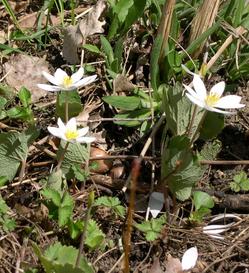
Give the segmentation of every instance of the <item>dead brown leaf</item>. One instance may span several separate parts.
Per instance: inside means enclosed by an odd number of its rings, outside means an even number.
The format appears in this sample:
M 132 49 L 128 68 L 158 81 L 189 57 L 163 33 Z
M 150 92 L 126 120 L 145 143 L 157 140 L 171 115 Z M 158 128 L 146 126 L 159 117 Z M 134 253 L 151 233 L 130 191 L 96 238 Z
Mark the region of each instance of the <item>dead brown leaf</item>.
M 92 9 L 77 25 L 73 26 L 72 25 L 67 27 L 63 30 L 64 34 L 63 51 L 62 49 L 63 56 L 68 63 L 73 64 L 79 63 L 79 59 L 77 51 L 79 46 L 83 43 L 88 36 L 97 33 L 104 33 L 103 25 L 105 24 L 105 21 L 99 21 L 99 18 L 103 11 L 105 7 L 105 0 L 100 0 Z
M 182 273 L 182 266 L 180 260 L 177 258 L 173 258 L 170 254 L 167 256 L 167 260 L 165 262 L 166 269 L 165 273 Z
M 35 28 L 37 25 L 37 21 L 39 13 L 37 12 L 36 12 L 29 14 L 25 14 L 24 16 L 20 17 L 19 21 L 19 25 L 22 29 L 26 29 Z M 60 18 L 56 16 L 50 14 L 49 17 L 49 23 L 54 26 L 59 24 L 60 22 Z M 43 16 L 42 21 L 42 25 L 45 26 L 46 22 L 46 16 Z
M 9 61 L 4 64 L 4 74 L 6 74 L 5 80 L 8 85 L 14 88 L 18 92 L 23 85 L 31 92 L 32 96 L 32 102 L 37 102 L 39 99 L 47 94 L 47 92 L 37 87 L 37 83 L 46 83 L 46 81 L 42 74 L 42 70 L 43 71 L 49 72 L 48 67 L 48 63 L 44 59 L 36 57 L 31 57 L 27 55 L 21 54 L 17 54 L 19 55 L 12 56 Z
M 127 77 L 121 74 L 118 74 L 114 81 L 114 88 L 115 92 L 128 92 L 132 91 L 135 87 L 129 80 Z
M 164 272 L 161 268 L 159 258 L 156 258 L 153 263 L 151 267 L 148 272 L 149 273 L 164 273 Z

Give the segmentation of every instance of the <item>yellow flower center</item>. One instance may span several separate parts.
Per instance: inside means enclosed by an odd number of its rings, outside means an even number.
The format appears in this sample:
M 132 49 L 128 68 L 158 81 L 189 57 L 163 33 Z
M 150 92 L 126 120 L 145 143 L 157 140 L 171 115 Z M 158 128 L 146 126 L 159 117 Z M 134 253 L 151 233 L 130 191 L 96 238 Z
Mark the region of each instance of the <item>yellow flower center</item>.
M 73 82 L 71 78 L 72 77 L 66 76 L 65 76 L 63 80 L 63 83 L 64 87 L 70 87 L 71 86 Z
M 216 94 L 210 94 L 206 97 L 205 101 L 208 106 L 213 107 L 219 100 L 220 98 L 221 97 Z
M 65 135 L 68 140 L 76 139 L 79 135 L 78 131 L 66 130 Z

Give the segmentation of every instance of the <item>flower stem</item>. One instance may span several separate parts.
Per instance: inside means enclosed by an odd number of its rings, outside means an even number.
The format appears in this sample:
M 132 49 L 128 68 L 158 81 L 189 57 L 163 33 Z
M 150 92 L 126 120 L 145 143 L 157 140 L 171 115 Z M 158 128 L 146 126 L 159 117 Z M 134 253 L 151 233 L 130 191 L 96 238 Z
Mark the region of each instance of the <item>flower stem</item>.
M 194 120 L 196 116 L 197 112 L 197 105 L 194 105 L 194 108 L 192 116 L 187 130 L 187 136 L 190 137 L 192 128 L 194 123 Z
M 191 139 L 190 143 L 190 147 L 192 146 L 194 142 L 196 137 L 198 134 L 199 133 L 204 121 L 207 114 L 207 112 L 206 110 L 203 114 L 202 118 L 201 119 L 195 132 L 194 133 L 194 134 Z
M 69 143 L 70 142 L 67 142 L 63 151 L 60 158 L 56 167 L 56 170 L 59 170 L 61 167 L 64 157 L 68 147 Z
M 67 124 L 69 117 L 69 112 L 68 97 L 68 93 L 66 90 L 65 93 L 66 91 L 65 96 L 65 121 Z

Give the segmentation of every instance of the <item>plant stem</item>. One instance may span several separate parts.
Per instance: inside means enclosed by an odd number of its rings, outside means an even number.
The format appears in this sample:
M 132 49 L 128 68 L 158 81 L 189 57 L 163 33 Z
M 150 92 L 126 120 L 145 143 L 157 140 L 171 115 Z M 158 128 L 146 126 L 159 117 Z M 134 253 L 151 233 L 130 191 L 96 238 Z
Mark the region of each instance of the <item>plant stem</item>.
M 67 124 L 69 117 L 69 111 L 68 98 L 68 94 L 66 90 L 65 93 L 66 91 L 65 96 L 65 121 Z
M 187 130 L 187 136 L 190 137 L 192 128 L 194 123 L 194 120 L 196 116 L 197 110 L 197 105 L 194 105 L 194 108 L 192 116 Z
M 61 156 L 56 167 L 57 171 L 58 170 L 61 168 L 61 165 L 63 161 L 65 154 L 69 144 L 69 142 L 67 142 Z
M 78 254 L 75 265 L 76 268 L 79 267 L 80 259 L 81 255 L 85 254 L 84 253 L 84 244 L 86 236 L 87 228 L 89 220 L 91 215 L 91 211 L 93 204 L 93 202 L 89 201 L 88 203 L 87 212 L 85 216 L 84 223 L 84 225 L 80 241 L 80 245 L 79 249 Z M 91 196 L 91 193 L 90 194 Z

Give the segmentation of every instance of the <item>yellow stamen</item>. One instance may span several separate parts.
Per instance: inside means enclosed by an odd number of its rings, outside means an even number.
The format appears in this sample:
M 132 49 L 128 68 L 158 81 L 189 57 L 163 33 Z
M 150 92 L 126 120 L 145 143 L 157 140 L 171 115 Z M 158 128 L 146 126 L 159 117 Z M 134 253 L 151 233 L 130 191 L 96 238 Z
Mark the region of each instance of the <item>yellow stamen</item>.
M 208 106 L 212 107 L 219 101 L 220 97 L 219 95 L 215 94 L 210 94 L 206 97 L 205 101 Z
M 68 140 L 76 139 L 79 135 L 78 131 L 66 130 L 65 135 Z
M 63 83 L 64 87 L 68 87 L 72 85 L 73 81 L 72 81 L 71 77 L 67 76 L 65 76 L 63 80 Z

